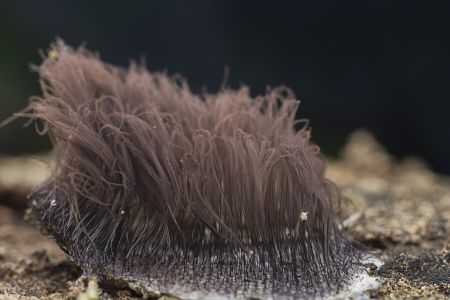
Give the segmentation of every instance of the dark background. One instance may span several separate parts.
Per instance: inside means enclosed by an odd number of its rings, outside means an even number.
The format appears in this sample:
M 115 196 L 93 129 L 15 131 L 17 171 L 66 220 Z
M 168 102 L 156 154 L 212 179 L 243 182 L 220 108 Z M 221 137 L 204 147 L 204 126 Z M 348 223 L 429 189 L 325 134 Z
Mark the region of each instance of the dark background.
M 238 87 L 242 83 L 249 85 L 254 95 L 265 92 L 266 86 L 289 85 L 302 101 L 299 116 L 311 119 L 313 128 L 313 138 L 328 155 L 336 154 L 350 132 L 359 128 L 368 128 L 393 153 L 400 157 L 412 154 L 422 156 L 438 171 L 450 174 L 450 140 L 449 135 L 450 87 L 450 1 L 399 1 L 270 1 L 144 1 L 16 1 L 0 2 L 0 121 L 26 105 L 29 96 L 39 94 L 36 74 L 30 73 L 28 67 L 29 62 L 40 63 L 38 49 L 45 49 L 57 35 L 74 47 L 85 41 L 89 49 L 99 51 L 104 60 L 126 67 L 130 58 L 138 59 L 144 54 L 150 70 L 167 70 L 171 73 L 179 72 L 187 78 L 194 91 L 217 91 L 222 81 L 225 65 L 230 68 L 229 86 Z M 13 154 L 39 151 L 49 147 L 46 139 L 37 135 L 33 127 L 22 129 L 23 119 L 0 129 L 0 152 Z

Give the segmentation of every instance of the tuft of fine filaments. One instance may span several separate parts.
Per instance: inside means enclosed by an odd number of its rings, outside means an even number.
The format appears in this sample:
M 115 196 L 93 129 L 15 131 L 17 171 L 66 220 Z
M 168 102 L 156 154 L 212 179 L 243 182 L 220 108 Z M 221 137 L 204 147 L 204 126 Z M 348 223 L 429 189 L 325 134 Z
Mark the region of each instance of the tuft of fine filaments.
M 57 162 L 52 178 L 31 195 L 31 208 L 42 229 L 53 237 L 70 259 L 89 273 L 139 278 L 162 290 L 177 286 L 187 291 L 207 290 L 225 294 L 264 295 L 299 295 L 323 293 L 338 290 L 349 277 L 353 269 L 358 252 L 338 226 L 337 209 L 339 194 L 334 184 L 324 178 L 325 164 L 316 145 L 310 141 L 310 130 L 306 121 L 294 120 L 299 102 L 288 88 L 272 88 L 264 95 L 252 98 L 247 86 L 237 90 L 223 89 L 217 93 L 197 95 L 191 92 L 185 80 L 162 73 L 151 73 L 136 63 L 125 69 L 105 64 L 95 55 L 82 48 L 74 50 L 58 40 L 51 47 L 43 63 L 36 67 L 44 95 L 32 98 L 27 117 L 41 121 L 52 142 Z

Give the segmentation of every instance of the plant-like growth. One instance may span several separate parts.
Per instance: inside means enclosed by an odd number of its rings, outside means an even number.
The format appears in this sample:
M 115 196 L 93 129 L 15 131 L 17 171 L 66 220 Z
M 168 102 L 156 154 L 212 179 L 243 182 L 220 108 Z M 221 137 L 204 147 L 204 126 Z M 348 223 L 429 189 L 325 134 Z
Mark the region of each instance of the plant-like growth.
M 288 88 L 273 88 L 264 95 L 252 98 L 246 86 L 237 90 L 223 89 L 215 94 L 193 95 L 184 79 L 161 73 L 151 73 L 136 63 L 125 69 L 105 64 L 95 55 L 82 48 L 75 50 L 57 41 L 42 64 L 36 68 L 40 77 L 43 95 L 32 99 L 27 116 L 42 121 L 53 144 L 57 162 L 52 178 L 31 195 L 32 214 L 75 263 L 89 273 L 114 276 L 131 276 L 149 282 L 156 288 L 170 291 L 174 286 L 186 291 L 208 290 L 226 294 L 241 294 L 251 296 L 278 295 L 301 295 L 340 289 L 353 268 L 357 252 L 337 224 L 338 191 L 333 183 L 324 178 L 325 164 L 316 145 L 310 141 L 310 130 L 307 122 L 294 120 L 299 103 Z M 299 123 L 304 125 L 297 131 L 293 128 Z

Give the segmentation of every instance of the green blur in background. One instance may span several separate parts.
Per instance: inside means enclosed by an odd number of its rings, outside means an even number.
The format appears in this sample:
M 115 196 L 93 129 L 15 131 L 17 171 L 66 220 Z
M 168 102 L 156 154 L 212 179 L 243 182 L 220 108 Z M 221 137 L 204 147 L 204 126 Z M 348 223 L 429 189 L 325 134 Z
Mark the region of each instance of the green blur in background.
M 40 63 L 40 57 L 37 48 L 34 54 L 27 53 L 25 49 L 29 49 L 26 39 L 27 33 L 20 25 L 15 23 L 11 15 L 0 3 L 0 122 L 10 117 L 13 113 L 17 112 L 26 107 L 29 97 L 40 93 L 37 74 L 30 71 L 30 59 L 33 55 L 33 59 L 34 63 Z M 50 149 L 48 138 L 40 136 L 36 133 L 34 123 L 24 128 L 27 119 L 19 118 L 0 129 L 0 154 L 34 153 Z

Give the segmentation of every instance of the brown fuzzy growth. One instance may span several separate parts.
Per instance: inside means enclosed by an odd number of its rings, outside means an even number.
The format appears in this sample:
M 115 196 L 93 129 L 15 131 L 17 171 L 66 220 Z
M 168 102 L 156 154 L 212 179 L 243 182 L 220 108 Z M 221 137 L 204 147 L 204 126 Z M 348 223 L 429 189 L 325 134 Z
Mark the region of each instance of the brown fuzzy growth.
M 47 58 L 38 68 L 44 96 L 32 100 L 30 117 L 43 121 L 53 143 L 58 162 L 51 181 L 32 194 L 32 207 L 43 228 L 52 235 L 73 261 L 87 272 L 141 278 L 162 291 L 181 286 L 183 291 L 213 290 L 226 294 L 240 293 L 248 296 L 281 295 L 296 295 L 322 292 L 339 288 L 347 277 L 354 263 L 355 249 L 338 227 L 335 213 L 338 194 L 334 185 L 324 178 L 325 163 L 320 156 L 319 148 L 310 141 L 310 131 L 306 123 L 298 132 L 294 130 L 298 102 L 290 90 L 283 88 L 271 89 L 266 95 L 252 98 L 245 87 L 238 90 L 225 89 L 216 94 L 194 95 L 183 79 L 159 73 L 150 73 L 143 67 L 133 64 L 126 70 L 106 64 L 84 49 L 74 50 L 58 41 L 52 47 Z

